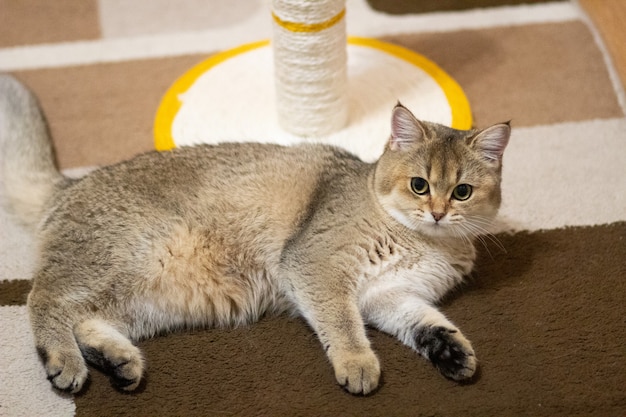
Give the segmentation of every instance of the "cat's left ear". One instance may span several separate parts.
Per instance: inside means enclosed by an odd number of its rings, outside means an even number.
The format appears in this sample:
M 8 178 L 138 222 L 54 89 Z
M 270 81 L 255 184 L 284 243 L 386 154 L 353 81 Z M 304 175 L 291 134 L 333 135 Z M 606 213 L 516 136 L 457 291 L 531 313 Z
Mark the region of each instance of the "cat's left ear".
M 399 102 L 394 108 L 392 113 L 391 128 L 391 136 L 389 142 L 389 148 L 392 150 L 404 150 L 415 144 L 423 142 L 426 136 L 424 126 L 411 112 Z
M 485 129 L 478 133 L 471 141 L 470 146 L 481 154 L 486 162 L 497 164 L 499 165 L 502 161 L 502 157 L 505 149 L 509 142 L 511 130 L 510 122 L 495 125 Z

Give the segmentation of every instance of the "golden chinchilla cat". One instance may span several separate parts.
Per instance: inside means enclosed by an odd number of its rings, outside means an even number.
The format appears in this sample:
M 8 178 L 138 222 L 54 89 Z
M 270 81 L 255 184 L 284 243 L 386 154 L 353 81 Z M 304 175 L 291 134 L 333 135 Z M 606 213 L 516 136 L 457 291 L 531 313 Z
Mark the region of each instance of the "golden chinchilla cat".
M 336 147 L 314 144 L 287 147 L 265 144 L 229 144 L 189 147 L 161 153 L 151 152 L 93 172 L 79 180 L 66 178 L 56 169 L 47 128 L 35 98 L 11 76 L 0 76 L 0 145 L 2 150 L 4 191 L 12 211 L 35 231 L 39 244 L 39 258 L 28 306 L 35 339 L 49 378 L 56 388 L 78 393 L 88 377 L 87 360 L 111 372 L 114 382 L 125 391 L 137 388 L 144 372 L 144 361 L 133 341 L 176 329 L 203 326 L 223 327 L 250 324 L 265 314 L 285 312 L 300 314 L 316 332 L 340 385 L 353 394 L 368 394 L 378 387 L 381 369 L 366 335 L 366 324 L 391 334 L 430 361 L 443 375 L 456 381 L 471 378 L 478 366 L 471 343 L 434 305 L 472 270 L 475 254 L 473 242 L 495 216 L 500 204 L 501 162 L 510 134 L 509 124 L 498 124 L 483 130 L 462 131 L 418 120 L 400 103 L 392 110 L 390 138 L 380 159 L 371 165 Z

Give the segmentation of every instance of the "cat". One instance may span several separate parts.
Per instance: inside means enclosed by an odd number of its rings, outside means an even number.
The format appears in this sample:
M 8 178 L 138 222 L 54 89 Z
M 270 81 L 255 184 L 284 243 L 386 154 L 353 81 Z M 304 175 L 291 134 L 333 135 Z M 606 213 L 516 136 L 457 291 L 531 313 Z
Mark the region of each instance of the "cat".
M 114 385 L 123 390 L 135 390 L 143 377 L 145 363 L 135 341 L 183 328 L 240 326 L 252 323 L 267 314 L 291 313 L 302 316 L 316 333 L 334 371 L 337 383 L 351 393 L 367 395 L 377 389 L 382 369 L 366 335 L 366 325 L 390 334 L 431 362 L 446 377 L 457 381 L 470 380 L 479 366 L 471 343 L 436 307 L 437 302 L 472 270 L 476 254 L 473 242 L 496 215 L 501 201 L 502 156 L 510 138 L 510 123 L 497 124 L 482 130 L 458 130 L 418 119 L 399 102 L 392 110 L 390 136 L 378 161 L 370 164 L 339 148 L 321 144 L 288 145 L 230 143 L 184 147 L 160 153 L 155 151 L 100 169 L 78 179 L 65 178 L 57 168 L 45 118 L 34 95 L 11 75 L 0 75 L 0 144 L 3 156 L 2 179 L 10 210 L 37 235 L 39 258 L 27 304 L 36 346 L 52 386 L 64 391 L 79 393 L 88 377 L 87 361 L 110 372 Z

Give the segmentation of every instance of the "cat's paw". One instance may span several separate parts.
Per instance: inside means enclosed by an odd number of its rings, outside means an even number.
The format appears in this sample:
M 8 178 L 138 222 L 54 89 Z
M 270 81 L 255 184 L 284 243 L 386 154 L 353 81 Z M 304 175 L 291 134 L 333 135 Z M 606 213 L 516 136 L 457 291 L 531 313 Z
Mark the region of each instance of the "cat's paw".
M 367 395 L 378 387 L 381 372 L 378 359 L 372 350 L 358 353 L 350 352 L 343 352 L 333 356 L 332 361 L 337 382 L 348 391 L 353 394 Z
M 431 327 L 423 327 L 417 332 L 415 340 L 420 353 L 424 356 L 446 377 L 456 381 L 461 381 L 470 379 L 476 372 L 478 364 L 471 343 L 457 330 L 439 326 L 433 326 Z
M 82 346 L 82 350 L 88 360 L 100 368 L 111 376 L 113 385 L 119 389 L 126 391 L 133 391 L 138 387 L 141 381 L 144 369 L 144 363 L 142 355 L 139 349 L 128 341 L 123 340 L 121 344 L 110 341 L 97 349 L 93 347 Z
M 116 386 L 121 389 L 127 391 L 134 391 L 138 386 L 142 377 L 144 366 L 143 360 L 139 349 L 135 348 L 136 349 L 118 352 L 116 356 L 107 358 L 110 369 Z
M 137 388 L 140 384 L 144 369 L 144 362 L 140 349 L 136 346 L 112 324 L 100 319 L 90 319 L 81 323 L 73 330 L 85 358 L 111 375 L 113 384 L 118 388 L 127 391 L 131 391 Z
M 56 351 L 52 352 L 46 352 L 41 354 L 44 360 L 47 377 L 54 387 L 60 390 L 72 393 L 78 393 L 82 388 L 88 376 L 88 370 L 84 359 L 79 351 L 73 352 L 67 352 Z

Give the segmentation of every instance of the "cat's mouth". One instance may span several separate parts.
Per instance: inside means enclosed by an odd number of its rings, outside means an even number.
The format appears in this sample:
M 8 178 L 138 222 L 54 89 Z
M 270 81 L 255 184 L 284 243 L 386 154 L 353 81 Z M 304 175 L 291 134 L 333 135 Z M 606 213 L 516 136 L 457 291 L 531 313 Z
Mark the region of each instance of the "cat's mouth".
M 471 231 L 477 227 L 473 226 L 471 228 L 464 219 L 456 214 L 439 216 L 427 214 L 426 217 L 422 217 L 419 223 L 419 230 L 423 233 L 432 237 L 443 238 L 464 238 L 472 234 Z
M 442 221 L 424 220 L 420 229 L 430 235 L 436 237 L 440 237 L 447 236 L 451 235 L 451 226 L 447 221 Z

